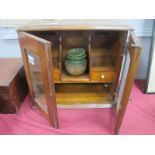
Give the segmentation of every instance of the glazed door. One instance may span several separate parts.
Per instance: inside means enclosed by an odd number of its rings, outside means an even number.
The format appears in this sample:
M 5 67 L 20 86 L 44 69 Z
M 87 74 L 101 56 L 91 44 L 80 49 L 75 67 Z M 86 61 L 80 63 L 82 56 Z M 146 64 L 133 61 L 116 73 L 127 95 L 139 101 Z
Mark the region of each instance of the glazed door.
M 51 42 L 48 41 L 40 38 L 28 33 L 24 32 L 18 32 L 19 40 L 22 52 L 22 56 L 25 70 L 31 96 L 33 101 L 33 106 L 37 107 L 49 120 L 52 124 L 54 128 L 58 128 L 57 110 L 56 105 L 56 99 L 54 86 L 53 75 L 52 59 L 51 46 Z
M 132 87 L 137 70 L 140 58 L 141 50 L 141 48 L 134 33 L 132 32 L 131 31 L 127 45 L 126 51 L 124 57 L 123 65 L 120 78 L 120 81 L 117 93 L 116 110 L 116 119 L 115 134 L 118 134 L 122 121 L 126 108 L 129 98 Z

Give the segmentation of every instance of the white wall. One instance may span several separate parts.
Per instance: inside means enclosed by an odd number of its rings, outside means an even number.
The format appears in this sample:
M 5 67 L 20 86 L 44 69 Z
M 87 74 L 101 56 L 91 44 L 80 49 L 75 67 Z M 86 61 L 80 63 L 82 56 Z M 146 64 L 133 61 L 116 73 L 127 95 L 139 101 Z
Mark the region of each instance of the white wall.
M 0 43 L 0 57 L 21 57 L 20 48 L 19 47 L 18 40 L 2 40 L 1 38 Z
M 133 28 L 134 26 L 135 32 L 136 34 L 139 39 L 140 42 L 142 47 L 142 53 L 140 63 L 137 74 L 136 78 L 139 79 L 146 79 L 147 77 L 149 61 L 149 58 L 151 50 L 152 31 L 153 29 L 153 20 L 149 20 L 145 19 L 135 20 L 136 19 L 132 20 L 131 19 L 129 20 L 120 20 L 121 22 L 132 26 Z
M 16 29 L 11 27 L 12 28 L 1 27 L 0 25 L 0 57 L 21 57 L 20 49 L 17 37 Z
M 154 22 L 154 28 L 152 29 L 154 29 L 152 41 L 152 49 L 151 47 L 152 52 L 150 57 L 149 64 L 151 64 L 149 71 L 148 79 L 147 83 L 148 83 L 146 90 L 147 93 L 155 93 L 155 19 Z
M 153 49 L 154 51 L 153 50 L 152 60 L 152 64 L 150 70 L 150 75 L 148 81 L 148 85 L 147 92 L 150 93 L 155 93 L 155 49 Z M 155 46 L 155 41 L 154 43 L 154 48 Z
M 135 32 L 139 39 L 143 48 L 142 53 L 140 64 L 137 75 L 138 80 L 139 79 L 146 79 L 147 75 L 148 65 L 150 52 L 151 46 L 151 40 L 152 34 L 153 20 L 139 19 L 141 20 L 123 20 L 123 19 L 118 21 L 129 25 L 135 28 Z M 7 27 L 3 26 L 0 26 L 0 57 L 19 57 L 21 56 L 18 41 L 17 39 L 16 28 L 8 26 Z

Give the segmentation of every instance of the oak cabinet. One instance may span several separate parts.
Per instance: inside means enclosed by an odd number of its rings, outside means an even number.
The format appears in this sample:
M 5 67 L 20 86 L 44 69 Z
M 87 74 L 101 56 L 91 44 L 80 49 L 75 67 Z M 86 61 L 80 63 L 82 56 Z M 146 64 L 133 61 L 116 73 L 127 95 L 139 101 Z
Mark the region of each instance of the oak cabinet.
M 24 66 L 28 82 L 30 93 L 33 100 L 33 106 L 36 106 L 50 121 L 54 128 L 58 128 L 58 121 L 57 108 L 106 108 L 104 107 L 114 108 L 116 113 L 116 124 L 114 133 L 117 134 L 119 130 L 126 108 L 140 58 L 141 48 L 134 33 L 133 29 L 125 25 L 119 25 L 115 23 L 102 22 L 102 25 L 98 25 L 93 22 L 89 24 L 70 24 L 69 22 L 65 25 L 63 21 L 55 25 L 47 24 L 31 25 L 18 29 L 18 33 Z M 79 47 L 85 49 L 87 57 L 87 68 L 85 73 L 80 76 L 72 76 L 67 73 L 64 66 L 65 53 L 70 49 Z

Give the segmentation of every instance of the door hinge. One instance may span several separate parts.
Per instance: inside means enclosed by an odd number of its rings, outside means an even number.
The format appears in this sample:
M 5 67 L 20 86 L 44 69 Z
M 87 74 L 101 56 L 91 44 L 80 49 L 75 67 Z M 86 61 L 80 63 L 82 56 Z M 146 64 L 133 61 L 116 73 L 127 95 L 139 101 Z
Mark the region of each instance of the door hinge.
M 117 93 L 114 93 L 113 98 L 114 100 L 114 104 L 117 104 Z
M 121 51 L 121 56 L 126 56 L 127 52 L 128 43 L 126 42 L 123 46 L 122 53 Z

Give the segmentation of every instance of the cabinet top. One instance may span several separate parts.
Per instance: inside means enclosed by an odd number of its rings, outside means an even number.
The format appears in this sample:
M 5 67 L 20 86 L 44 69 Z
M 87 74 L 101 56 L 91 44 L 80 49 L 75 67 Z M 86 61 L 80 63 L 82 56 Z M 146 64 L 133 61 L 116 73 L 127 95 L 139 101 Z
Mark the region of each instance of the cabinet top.
M 16 75 L 21 68 L 23 64 L 22 63 L 22 59 L 20 58 L 0 58 L 0 69 L 1 67 L 0 72 L 0 86 L 9 86 L 10 82 L 14 79 Z
M 38 31 L 55 30 L 111 30 L 126 31 L 133 30 L 133 28 L 127 25 L 121 23 L 115 20 L 36 20 L 35 22 L 31 22 L 25 25 L 22 26 L 24 27 L 20 27 L 17 31 Z

